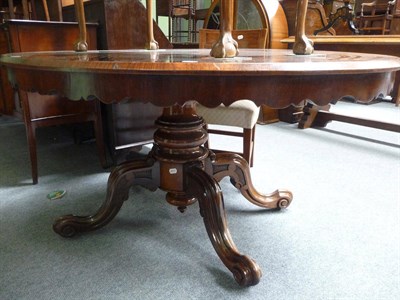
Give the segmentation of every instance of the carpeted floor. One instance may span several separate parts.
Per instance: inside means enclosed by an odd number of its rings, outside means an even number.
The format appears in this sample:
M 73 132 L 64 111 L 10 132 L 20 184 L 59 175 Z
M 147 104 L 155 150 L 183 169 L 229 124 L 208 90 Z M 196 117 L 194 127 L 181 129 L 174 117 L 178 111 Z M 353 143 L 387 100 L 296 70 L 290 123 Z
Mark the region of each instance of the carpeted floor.
M 246 289 L 237 286 L 231 274 L 218 258 L 209 240 L 196 203 L 183 214 L 165 202 L 163 191 L 150 192 L 138 187 L 132 188 L 130 196 L 115 219 L 103 229 L 69 239 L 62 238 L 52 231 L 52 223 L 58 216 L 66 214 L 88 215 L 96 211 L 104 199 L 108 171 L 100 167 L 94 143 L 74 144 L 69 128 L 41 128 L 38 132 L 39 185 L 31 185 L 29 160 L 23 123 L 0 116 L 0 299 L 275 299 L 358 299 L 400 299 L 400 134 L 334 122 L 325 129 L 298 130 L 295 125 L 280 123 L 257 127 L 255 165 L 252 169 L 253 183 L 262 192 L 267 193 L 279 188 L 289 188 L 295 196 L 292 205 L 285 211 L 267 211 L 250 204 L 225 179 L 221 184 L 224 195 L 229 228 L 239 250 L 257 261 L 263 273 L 260 284 Z M 400 123 L 400 109 L 389 103 L 366 105 L 339 103 L 334 110 L 366 116 L 370 114 Z M 45 197 L 50 191 L 65 189 L 67 194 L 59 200 L 49 200 Z M 213 142 L 234 148 L 238 142 L 224 139 Z

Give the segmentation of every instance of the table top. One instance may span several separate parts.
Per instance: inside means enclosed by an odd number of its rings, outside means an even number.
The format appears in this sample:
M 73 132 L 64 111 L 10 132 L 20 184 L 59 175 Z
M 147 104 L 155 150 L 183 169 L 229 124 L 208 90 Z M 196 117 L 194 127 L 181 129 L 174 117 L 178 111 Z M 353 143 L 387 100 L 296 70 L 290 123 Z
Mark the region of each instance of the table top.
M 332 44 L 336 43 L 347 44 L 370 44 L 368 45 L 377 44 L 396 45 L 400 45 L 400 35 L 311 35 L 307 37 L 315 43 L 324 44 Z M 286 44 L 290 43 L 294 43 L 294 36 L 290 36 L 280 41 Z
M 333 35 L 335 36 L 329 35 L 323 35 L 311 36 L 311 35 L 307 37 L 312 40 L 314 43 L 323 44 L 341 43 L 342 44 L 355 44 L 353 43 L 369 45 L 374 44 L 396 45 L 400 45 L 400 35 Z M 291 36 L 280 41 L 283 43 L 294 43 L 295 37 Z
M 215 107 L 221 103 L 228 104 L 240 99 L 251 99 L 257 104 L 266 104 L 272 107 L 285 107 L 293 103 L 296 104 L 305 99 L 315 100 L 318 104 L 323 105 L 347 95 L 352 95 L 363 101 L 369 101 L 379 95 L 386 95 L 391 91 L 395 71 L 400 70 L 400 58 L 374 54 L 317 51 L 311 55 L 294 55 L 291 50 L 251 49 L 241 49 L 238 57 L 221 59 L 210 57 L 207 49 L 176 49 L 174 50 L 117 50 L 113 51 L 13 53 L 1 56 L 0 63 L 8 68 L 10 82 L 24 90 L 45 93 L 57 92 L 71 99 L 76 99 L 96 97 L 105 103 L 115 102 L 130 99 L 134 101 L 150 102 L 159 106 L 169 106 L 175 103 L 182 104 L 190 100 L 196 100 L 209 107 Z

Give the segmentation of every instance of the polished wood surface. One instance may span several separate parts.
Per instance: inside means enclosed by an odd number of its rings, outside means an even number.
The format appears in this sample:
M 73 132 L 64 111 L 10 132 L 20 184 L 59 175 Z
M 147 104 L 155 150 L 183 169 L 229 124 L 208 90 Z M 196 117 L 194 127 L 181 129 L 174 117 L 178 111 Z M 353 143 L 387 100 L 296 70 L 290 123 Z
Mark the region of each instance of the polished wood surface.
M 68 215 L 61 217 L 54 223 L 53 228 L 60 236 L 71 237 L 78 233 L 96 230 L 105 226 L 116 216 L 124 201 L 129 198 L 131 185 L 140 185 L 152 190 L 159 188 L 166 192 L 166 200 L 183 212 L 190 205 L 198 201 L 205 226 L 212 244 L 220 259 L 231 272 L 239 285 L 248 286 L 257 284 L 261 278 L 261 270 L 255 261 L 239 252 L 232 239 L 227 224 L 222 191 L 218 183 L 223 177 L 230 177 L 230 181 L 248 201 L 263 208 L 276 209 L 290 206 L 293 196 L 288 190 L 277 190 L 269 194 L 260 194 L 252 184 L 248 163 L 240 156 L 230 153 L 215 154 L 203 146 L 207 140 L 204 120 L 195 113 L 196 100 L 204 105 L 212 107 L 223 103 L 227 105 L 238 99 L 250 99 L 257 103 L 281 108 L 310 97 L 317 100 L 319 105 L 328 103 L 346 94 L 354 94 L 365 101 L 371 100 L 381 93 L 389 92 L 393 84 L 394 72 L 400 69 L 400 58 L 376 55 L 335 52 L 321 52 L 311 55 L 295 55 L 289 50 L 240 50 L 240 57 L 228 59 L 217 59 L 209 56 L 209 50 L 157 50 L 115 51 L 32 53 L 11 54 L 1 57 L 1 63 L 7 67 L 12 82 L 24 90 L 35 90 L 45 93 L 56 91 L 73 99 L 89 98 L 95 96 L 105 103 L 127 100 L 148 102 L 164 107 L 163 114 L 156 120 L 157 130 L 154 136 L 154 146 L 147 158 L 124 163 L 118 166 L 111 172 L 105 201 L 95 214 L 87 216 Z
M 337 47 L 342 47 L 343 44 L 350 44 L 355 46 L 355 44 L 366 45 L 374 45 L 378 44 L 393 45 L 398 45 L 400 42 L 400 35 L 347 35 L 325 36 L 320 35 L 316 36 L 308 36 L 312 41 L 317 44 L 342 44 Z M 288 37 L 280 41 L 288 43 L 294 43 L 294 37 Z M 391 51 L 389 48 L 386 52 Z M 369 47 L 365 47 L 367 51 Z M 393 48 L 393 53 L 395 53 Z M 342 48 L 337 49 L 339 50 Z
M 314 44 L 314 48 L 318 50 L 350 51 L 364 53 L 374 53 L 400 56 L 400 35 L 339 35 L 337 36 L 309 36 Z M 376 128 L 386 130 L 399 131 L 398 125 L 385 122 L 381 122 L 345 115 L 336 114 L 329 112 L 329 107 L 320 107 L 308 102 L 303 111 L 304 113 L 299 123 L 299 128 L 305 129 L 311 127 L 325 127 L 331 121 L 338 121 Z M 400 104 L 400 71 L 397 71 L 394 86 L 390 94 L 397 106 Z M 288 44 L 294 43 L 294 38 L 290 37 L 281 41 Z M 385 96 L 386 94 L 381 94 Z
M 309 36 L 309 39 L 313 42 L 315 50 L 341 51 L 367 53 L 372 53 L 397 56 L 400 57 L 400 35 L 338 35 L 336 36 Z M 400 72 L 397 72 L 394 88 L 391 94 L 397 106 L 400 104 Z M 291 47 L 294 42 L 294 37 L 289 37 L 281 41 Z
M 279 108 L 298 103 L 305 99 L 314 99 L 322 104 L 327 104 L 340 98 L 345 94 L 354 96 L 361 101 L 366 102 L 370 101 L 380 94 L 388 94 L 393 86 L 388 83 L 394 80 L 394 75 L 398 68 L 399 58 L 374 54 L 365 54 L 341 52 L 328 52 L 320 51 L 312 55 L 294 55 L 290 50 L 264 49 L 242 49 L 238 58 L 228 60 L 209 57 L 209 50 L 199 49 L 197 50 L 170 50 L 148 51 L 144 50 L 120 51 L 91 51 L 83 53 L 70 52 L 48 53 L 24 53 L 16 55 L 6 55 L 1 59 L 2 63 L 8 66 L 13 81 L 18 83 L 20 87 L 29 90 L 35 88 L 44 93 L 55 89 L 71 99 L 85 98 L 94 95 L 105 103 L 110 103 L 130 97 L 134 101 L 150 102 L 159 106 L 169 106 L 175 104 L 182 104 L 191 99 L 197 100 L 207 106 L 214 107 L 222 103 L 228 105 L 236 100 L 250 98 L 257 104 L 266 104 L 272 107 Z M 195 89 L 192 82 L 197 82 Z M 181 87 L 178 91 L 175 86 Z

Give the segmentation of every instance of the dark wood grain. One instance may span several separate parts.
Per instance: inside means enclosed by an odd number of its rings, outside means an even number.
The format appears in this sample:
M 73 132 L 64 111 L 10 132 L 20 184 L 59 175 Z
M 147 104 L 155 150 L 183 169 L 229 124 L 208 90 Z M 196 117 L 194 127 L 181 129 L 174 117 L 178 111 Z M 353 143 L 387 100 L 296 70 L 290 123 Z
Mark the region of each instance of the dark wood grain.
M 305 99 L 313 99 L 320 105 L 325 105 L 346 95 L 351 95 L 364 102 L 370 101 L 380 95 L 389 94 L 393 86 L 394 76 L 400 65 L 400 58 L 385 55 L 319 51 L 312 55 L 293 55 L 290 50 L 268 50 L 242 49 L 239 57 L 232 59 L 217 59 L 209 57 L 209 50 L 114 51 L 79 53 L 70 52 L 48 53 L 29 53 L 2 56 L 1 63 L 8 67 L 11 80 L 21 88 L 29 91 L 36 90 L 42 93 L 57 91 L 71 99 L 89 98 L 95 96 L 105 103 L 117 102 L 129 98 L 135 101 L 150 102 L 158 106 L 166 107 L 176 103 L 182 104 L 189 100 L 196 100 L 209 107 L 214 107 L 222 103 L 228 105 L 239 99 L 252 99 L 257 105 L 265 104 L 275 108 L 281 108 L 296 104 Z

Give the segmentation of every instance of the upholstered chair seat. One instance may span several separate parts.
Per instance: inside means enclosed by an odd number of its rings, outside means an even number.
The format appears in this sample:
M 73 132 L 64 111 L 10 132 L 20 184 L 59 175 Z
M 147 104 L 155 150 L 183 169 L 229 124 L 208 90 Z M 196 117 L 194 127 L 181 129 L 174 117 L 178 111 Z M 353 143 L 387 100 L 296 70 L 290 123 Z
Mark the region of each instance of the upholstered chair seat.
M 253 164 L 254 143 L 255 133 L 255 129 L 260 109 L 251 100 L 240 100 L 233 103 L 229 106 L 221 105 L 215 108 L 208 108 L 199 104 L 197 106 L 197 111 L 198 115 L 202 116 L 207 124 L 216 124 L 224 126 L 231 126 L 241 128 L 241 132 L 230 131 L 215 129 L 210 129 L 207 125 L 206 129 L 211 134 L 218 134 L 242 137 L 243 139 L 243 152 L 239 153 L 246 159 L 251 167 Z M 207 146 L 210 147 L 210 143 L 208 142 Z M 214 149 L 215 151 L 219 150 Z

